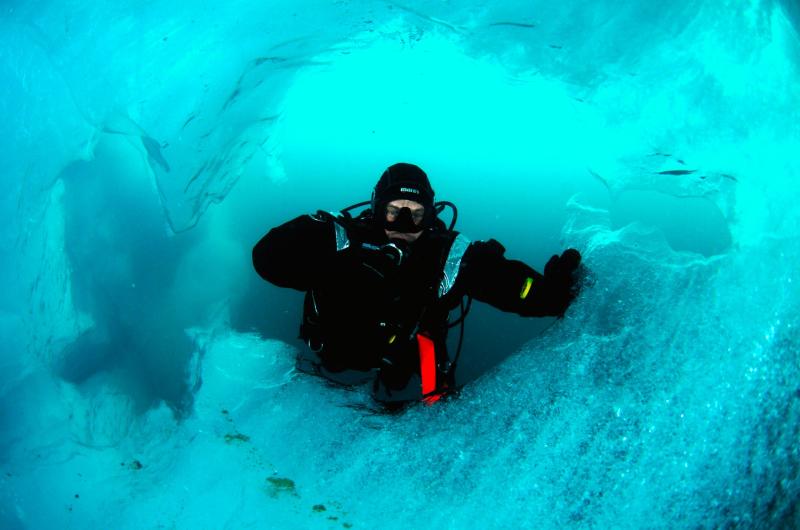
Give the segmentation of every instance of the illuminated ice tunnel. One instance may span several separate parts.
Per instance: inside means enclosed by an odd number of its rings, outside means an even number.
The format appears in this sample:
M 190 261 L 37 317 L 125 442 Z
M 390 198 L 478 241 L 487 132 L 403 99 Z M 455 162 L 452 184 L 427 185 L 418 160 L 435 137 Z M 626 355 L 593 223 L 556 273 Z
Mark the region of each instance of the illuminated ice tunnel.
M 625 528 L 800 528 L 800 277 L 800 187 L 800 9 L 795 1 L 404 2 L 370 1 L 94 2 L 5 1 L 0 8 L 0 212 L 0 369 L 0 527 L 11 529 L 94 528 Z M 466 384 L 458 398 L 389 416 L 372 414 L 368 390 L 333 388 L 293 370 L 302 295 L 265 284 L 251 269 L 250 248 L 267 229 L 300 214 L 341 208 L 367 199 L 382 169 L 397 161 L 415 162 L 428 172 L 438 197 L 459 205 L 458 229 L 473 240 L 497 238 L 512 256 L 540 269 L 549 256 L 569 246 L 580 249 L 592 278 L 563 319 L 524 319 L 477 304 L 467 322 L 459 378 Z

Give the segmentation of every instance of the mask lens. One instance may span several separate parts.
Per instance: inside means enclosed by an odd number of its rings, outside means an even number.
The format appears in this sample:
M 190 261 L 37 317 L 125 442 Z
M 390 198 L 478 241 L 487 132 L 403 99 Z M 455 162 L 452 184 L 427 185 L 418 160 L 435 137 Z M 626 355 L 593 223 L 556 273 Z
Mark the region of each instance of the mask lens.
M 407 208 L 398 208 L 394 206 L 390 205 L 386 207 L 386 215 L 387 221 L 393 222 L 398 218 L 400 214 L 403 209 L 409 210 L 411 219 L 413 220 L 414 224 L 418 225 L 424 220 L 425 212 L 424 208 L 415 209 L 413 211 Z

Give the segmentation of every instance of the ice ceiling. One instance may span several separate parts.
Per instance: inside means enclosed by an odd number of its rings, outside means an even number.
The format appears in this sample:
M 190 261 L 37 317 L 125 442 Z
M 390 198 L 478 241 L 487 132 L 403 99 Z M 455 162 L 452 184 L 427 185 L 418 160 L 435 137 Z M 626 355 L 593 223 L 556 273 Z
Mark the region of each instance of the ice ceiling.
M 800 526 L 800 374 L 798 324 L 800 93 L 800 9 L 794 1 L 589 2 L 355 2 L 333 1 L 182 3 L 5 2 L 0 8 L 0 152 L 2 163 L 0 298 L 0 525 L 4 528 L 408 528 L 422 524 L 447 528 L 651 528 L 706 527 L 780 528 Z M 332 209 L 361 200 L 383 167 L 398 160 L 418 161 L 463 209 L 464 229 L 474 238 L 496 236 L 533 265 L 568 244 L 582 250 L 594 280 L 568 314 L 514 352 L 501 354 L 456 400 L 390 417 L 369 414 L 366 394 L 331 388 L 292 372 L 298 297 L 261 284 L 249 268 L 249 247 L 271 225 L 316 208 Z

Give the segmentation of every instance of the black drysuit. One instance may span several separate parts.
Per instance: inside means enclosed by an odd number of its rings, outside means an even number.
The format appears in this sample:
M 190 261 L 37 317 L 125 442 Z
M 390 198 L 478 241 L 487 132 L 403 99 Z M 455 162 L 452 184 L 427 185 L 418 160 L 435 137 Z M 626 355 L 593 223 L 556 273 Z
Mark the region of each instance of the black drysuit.
M 542 275 L 520 261 L 505 259 L 503 247 L 495 240 L 471 242 L 462 235 L 447 230 L 438 220 L 413 243 L 388 239 L 383 229 L 368 217 L 355 219 L 320 212 L 315 215 L 304 215 L 270 230 L 253 248 L 253 264 L 259 275 L 273 284 L 306 292 L 301 336 L 317 355 L 315 364 L 323 374 L 337 381 L 336 374 L 349 370 L 377 371 L 374 388 L 375 398 L 384 403 L 434 398 L 454 387 L 446 345 L 449 313 L 460 305 L 465 296 L 487 303 L 501 310 L 528 316 L 561 316 L 573 298 L 571 272 L 577 267 L 578 253 L 568 259 L 553 256 Z

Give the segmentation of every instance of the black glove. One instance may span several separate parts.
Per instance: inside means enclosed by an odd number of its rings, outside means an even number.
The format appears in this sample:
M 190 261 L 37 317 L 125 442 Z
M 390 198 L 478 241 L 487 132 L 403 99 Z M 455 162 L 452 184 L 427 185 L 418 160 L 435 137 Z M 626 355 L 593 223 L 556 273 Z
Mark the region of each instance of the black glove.
M 577 250 L 570 248 L 563 252 L 561 256 L 553 255 L 544 267 L 544 278 L 547 285 L 548 297 L 555 311 L 560 318 L 566 310 L 578 293 L 580 285 L 577 279 L 577 273 L 581 260 L 581 255 Z

